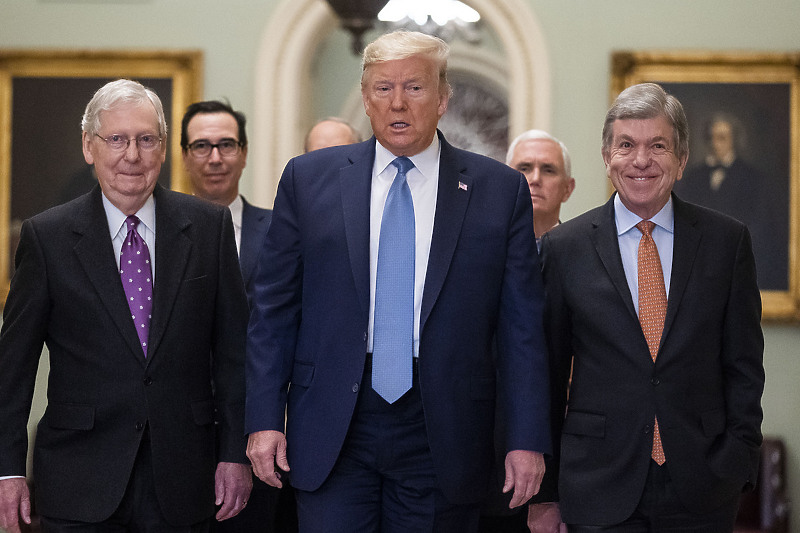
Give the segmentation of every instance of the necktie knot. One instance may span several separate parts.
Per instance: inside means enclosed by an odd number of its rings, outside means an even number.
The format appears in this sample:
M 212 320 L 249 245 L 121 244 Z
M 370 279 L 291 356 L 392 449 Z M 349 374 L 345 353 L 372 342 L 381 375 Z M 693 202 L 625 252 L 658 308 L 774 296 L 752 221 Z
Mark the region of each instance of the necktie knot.
M 654 228 L 655 228 L 656 224 L 649 220 L 643 220 L 636 224 L 636 227 L 641 231 L 644 236 L 650 237 Z
M 405 176 L 409 170 L 415 167 L 413 163 L 408 157 L 402 156 L 393 160 L 391 164 L 398 169 L 398 175 L 402 175 Z
M 140 219 L 134 215 L 131 215 L 127 217 L 125 221 L 128 232 L 133 231 L 135 231 L 138 226 L 139 222 L 140 224 Z

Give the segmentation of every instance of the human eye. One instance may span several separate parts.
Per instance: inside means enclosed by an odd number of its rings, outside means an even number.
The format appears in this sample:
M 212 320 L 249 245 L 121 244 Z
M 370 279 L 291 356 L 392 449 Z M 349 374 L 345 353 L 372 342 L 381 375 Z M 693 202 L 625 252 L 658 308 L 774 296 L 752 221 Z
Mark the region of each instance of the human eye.
M 196 141 L 191 144 L 191 148 L 198 151 L 203 151 L 207 149 L 210 145 L 211 144 L 207 141 L 203 140 L 200 140 Z
M 151 148 L 155 146 L 158 141 L 158 137 L 153 134 L 146 134 L 139 136 L 137 141 L 140 146 L 147 148 Z
M 237 142 L 231 139 L 224 139 L 219 142 L 219 148 L 223 150 L 231 150 L 235 148 L 237 144 Z

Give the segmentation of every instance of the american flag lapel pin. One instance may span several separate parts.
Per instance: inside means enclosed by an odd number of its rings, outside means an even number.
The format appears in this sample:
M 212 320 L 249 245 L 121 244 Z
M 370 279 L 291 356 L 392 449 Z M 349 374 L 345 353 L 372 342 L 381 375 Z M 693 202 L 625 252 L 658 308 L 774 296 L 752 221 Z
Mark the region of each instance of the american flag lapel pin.
M 467 184 L 463 183 L 464 182 L 459 181 L 458 186 L 459 189 L 466 191 L 468 190 L 468 188 Z

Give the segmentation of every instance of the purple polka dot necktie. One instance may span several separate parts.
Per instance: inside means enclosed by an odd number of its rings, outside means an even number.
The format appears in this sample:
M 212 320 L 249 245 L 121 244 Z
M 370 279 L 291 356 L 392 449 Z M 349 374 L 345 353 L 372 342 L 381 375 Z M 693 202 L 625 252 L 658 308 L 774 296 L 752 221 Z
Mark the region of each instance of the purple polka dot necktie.
M 150 254 L 145 242 L 136 229 L 141 220 L 132 215 L 127 217 L 125 222 L 128 230 L 127 235 L 122 247 L 120 258 L 120 275 L 126 297 L 145 357 L 147 356 L 147 346 L 152 306 L 152 282 L 150 258 Z

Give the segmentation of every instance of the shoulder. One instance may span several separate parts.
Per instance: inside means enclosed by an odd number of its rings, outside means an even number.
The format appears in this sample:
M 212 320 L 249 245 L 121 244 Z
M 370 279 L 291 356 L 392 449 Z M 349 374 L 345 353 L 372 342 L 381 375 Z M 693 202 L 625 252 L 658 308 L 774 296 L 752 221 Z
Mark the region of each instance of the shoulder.
M 249 203 L 242 195 L 243 207 L 243 212 L 246 217 L 249 214 L 254 216 L 261 217 L 271 215 L 272 210 L 256 206 Z
M 675 211 L 675 217 L 676 223 L 685 223 L 696 227 L 700 229 L 708 229 L 721 232 L 729 232 L 738 234 L 746 230 L 745 224 L 738 220 L 728 215 L 710 208 L 682 200 L 678 196 L 673 194 L 673 203 Z

